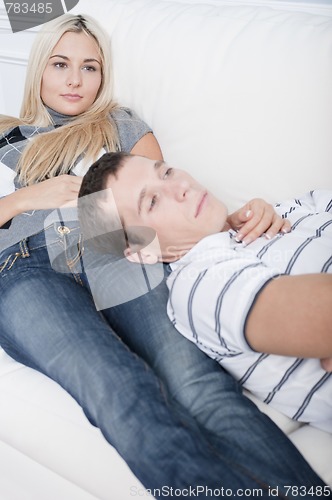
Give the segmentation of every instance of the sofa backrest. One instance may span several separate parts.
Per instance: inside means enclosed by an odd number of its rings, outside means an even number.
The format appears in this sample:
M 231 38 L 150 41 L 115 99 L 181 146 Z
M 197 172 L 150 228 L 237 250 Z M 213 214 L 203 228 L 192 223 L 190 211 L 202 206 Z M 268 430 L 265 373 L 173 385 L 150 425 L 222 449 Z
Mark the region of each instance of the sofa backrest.
M 188 169 L 206 185 L 223 197 L 230 207 L 234 208 L 251 197 L 260 196 L 273 201 L 319 187 L 332 187 L 332 18 L 303 12 L 276 10 L 262 6 L 209 2 L 196 3 L 156 0 L 111 0 L 90 4 L 89 0 L 81 0 L 75 10 L 93 13 L 112 34 L 116 96 L 121 103 L 133 107 L 151 125 L 162 147 L 165 159 L 176 166 Z
M 321 0 L 317 8 L 320 15 L 312 14 L 313 3 L 302 0 L 306 13 L 292 9 L 301 2 L 269 0 L 268 5 L 291 5 L 291 11 L 262 6 L 260 0 L 204 0 L 120 0 L 80 0 L 72 12 L 92 14 L 101 22 L 111 35 L 114 59 L 115 91 L 119 103 L 133 108 L 151 125 L 160 143 L 166 160 L 176 166 L 189 169 L 203 184 L 221 196 L 232 210 L 250 198 L 259 196 L 271 201 L 300 194 L 310 189 L 326 187 L 332 188 L 332 6 Z M 14 34 L 0 30 L 0 74 L 2 94 L 0 112 L 18 113 L 22 94 L 26 59 L 36 29 Z

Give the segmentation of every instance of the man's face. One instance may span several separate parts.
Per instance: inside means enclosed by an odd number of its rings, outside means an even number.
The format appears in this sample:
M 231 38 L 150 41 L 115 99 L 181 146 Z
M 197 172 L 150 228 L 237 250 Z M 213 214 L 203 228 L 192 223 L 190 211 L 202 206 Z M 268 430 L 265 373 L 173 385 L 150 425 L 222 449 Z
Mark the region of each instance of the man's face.
M 136 226 L 146 226 L 156 230 L 162 252 L 162 259 L 169 262 L 176 260 L 185 254 L 202 238 L 220 231 L 226 226 L 227 210 L 224 204 L 216 198 L 184 171 L 172 168 L 164 162 L 152 160 L 139 156 L 134 156 L 125 160 L 125 165 L 117 172 L 117 178 L 110 176 L 107 183 L 107 188 L 111 188 L 117 209 L 125 227 Z

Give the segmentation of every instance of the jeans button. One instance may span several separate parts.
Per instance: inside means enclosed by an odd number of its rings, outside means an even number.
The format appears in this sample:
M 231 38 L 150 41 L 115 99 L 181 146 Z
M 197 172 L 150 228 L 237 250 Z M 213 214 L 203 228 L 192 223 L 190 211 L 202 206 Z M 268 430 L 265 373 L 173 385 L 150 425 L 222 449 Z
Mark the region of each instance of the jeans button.
M 70 233 L 70 229 L 66 226 L 59 226 L 57 229 L 57 230 L 61 235 L 65 235 Z

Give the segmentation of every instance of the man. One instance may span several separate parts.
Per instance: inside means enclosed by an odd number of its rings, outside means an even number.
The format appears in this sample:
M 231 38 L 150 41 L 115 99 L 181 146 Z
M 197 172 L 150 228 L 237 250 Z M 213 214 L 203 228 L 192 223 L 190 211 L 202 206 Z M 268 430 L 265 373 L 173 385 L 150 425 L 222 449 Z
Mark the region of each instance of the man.
M 332 377 L 330 372 L 332 352 L 332 278 L 330 274 L 332 269 L 332 208 L 331 193 L 325 192 L 310 193 L 302 200 L 295 200 L 277 207 L 278 213 L 292 222 L 293 230 L 288 234 L 269 235 L 253 241 L 252 231 L 244 237 L 242 228 L 237 232 L 231 229 L 233 215 L 229 216 L 225 205 L 199 184 L 186 172 L 169 167 L 166 163 L 141 157 L 120 155 L 112 169 L 102 168 L 108 162 L 107 157 L 96 163 L 82 185 L 80 197 L 91 193 L 91 178 L 104 171 L 104 197 L 89 214 L 95 224 L 98 219 L 102 225 L 97 233 L 105 234 L 111 230 L 110 222 L 119 217 L 125 233 L 124 254 L 134 262 L 156 263 L 161 261 L 171 263 L 172 273 L 168 280 L 170 291 L 168 310 L 171 319 L 178 330 L 207 354 L 218 361 L 243 385 L 264 401 L 296 420 L 309 422 L 332 433 Z M 152 228 L 157 235 L 147 237 L 144 228 Z M 90 226 L 81 216 L 83 228 Z

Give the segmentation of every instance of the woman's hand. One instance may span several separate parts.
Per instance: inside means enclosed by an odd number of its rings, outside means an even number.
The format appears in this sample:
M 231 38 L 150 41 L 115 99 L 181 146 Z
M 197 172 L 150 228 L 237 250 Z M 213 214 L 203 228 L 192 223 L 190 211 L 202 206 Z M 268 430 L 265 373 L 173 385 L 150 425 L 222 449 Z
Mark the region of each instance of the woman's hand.
M 272 205 L 267 203 L 262 199 L 257 198 L 250 201 L 243 207 L 232 214 L 229 215 L 227 221 L 233 230 L 239 231 L 236 237 L 237 241 L 242 242 L 247 245 L 263 234 L 265 234 L 266 239 L 272 239 L 277 233 L 281 232 L 286 233 L 290 231 L 291 227 L 290 222 L 286 219 L 282 219 L 275 211 Z
M 77 203 L 78 194 L 82 181 L 82 177 L 65 174 L 38 183 L 33 185 L 22 188 L 15 192 L 16 200 L 21 212 L 28 210 L 49 209 L 61 207 L 65 205 L 75 206 Z
M 83 178 L 65 174 L 38 183 L 33 185 L 22 188 L 0 199 L 0 227 L 17 215 L 30 210 L 49 209 L 59 208 L 65 206 L 76 206 L 79 190 Z

